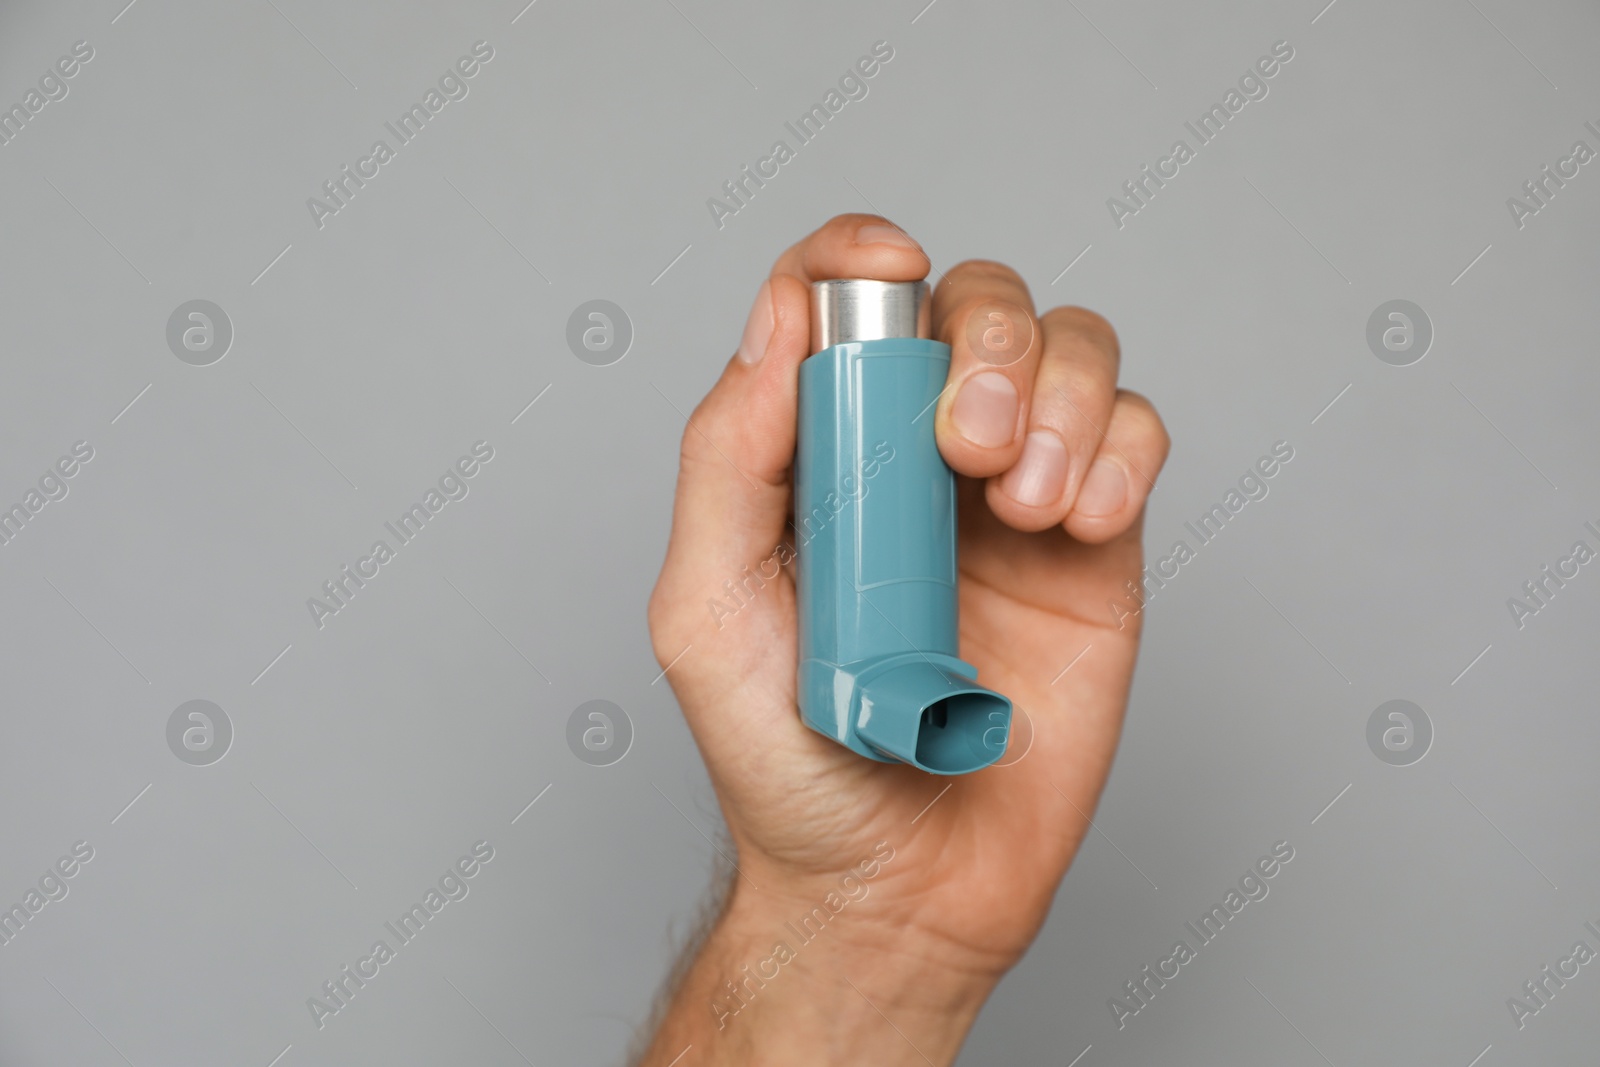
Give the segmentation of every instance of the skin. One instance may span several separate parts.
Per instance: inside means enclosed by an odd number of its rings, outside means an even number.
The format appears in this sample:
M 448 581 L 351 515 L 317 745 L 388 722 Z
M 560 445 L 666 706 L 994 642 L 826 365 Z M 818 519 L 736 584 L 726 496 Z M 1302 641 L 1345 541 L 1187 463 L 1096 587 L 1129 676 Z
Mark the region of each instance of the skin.
M 999 765 L 960 778 L 936 778 L 909 767 L 868 761 L 803 726 L 796 707 L 796 592 L 787 568 L 731 616 L 716 617 L 707 603 L 789 541 L 798 366 L 809 353 L 809 284 L 827 278 L 922 279 L 931 263 L 915 242 L 877 215 L 837 216 L 781 255 L 760 292 L 743 345 L 685 427 L 670 545 L 648 609 L 653 645 L 704 758 L 737 856 L 738 871 L 706 935 L 680 966 L 641 1064 L 716 1064 L 950 1064 L 986 997 L 1033 940 L 1089 824 L 1116 746 L 1137 651 L 1141 615 L 1113 613 L 1108 604 L 1130 605 L 1126 583 L 1140 581 L 1143 506 L 1169 450 L 1169 438 L 1150 402 L 1116 386 L 1120 356 L 1116 335 L 1104 318 L 1082 308 L 1058 307 L 1038 317 L 1023 279 L 998 262 L 967 260 L 945 274 L 933 296 L 933 335 L 953 345 L 949 383 L 935 410 L 938 448 L 958 475 L 960 655 L 1019 708 L 1009 750 Z M 982 372 L 1002 375 L 1018 394 L 1010 435 L 992 425 L 983 445 L 965 437 L 954 418 L 960 387 Z M 1066 479 L 1048 502 L 1019 502 L 1017 468 L 1030 433 L 1052 434 L 1065 452 Z M 786 926 L 820 905 L 881 841 L 892 854 L 814 941 L 802 944 Z M 797 951 L 768 981 L 745 983 L 742 1008 L 725 984 L 764 969 L 779 939 Z M 1082 491 L 1095 462 L 1114 464 L 1126 488 L 1102 468 L 1095 492 Z

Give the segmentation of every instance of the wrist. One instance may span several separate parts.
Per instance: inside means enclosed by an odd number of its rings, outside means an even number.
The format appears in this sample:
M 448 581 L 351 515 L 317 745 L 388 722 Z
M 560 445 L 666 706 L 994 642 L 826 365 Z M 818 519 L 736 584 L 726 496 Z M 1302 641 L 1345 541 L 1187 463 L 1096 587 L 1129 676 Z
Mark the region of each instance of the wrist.
M 885 1067 L 952 1063 L 999 974 L 968 966 L 909 929 L 872 914 L 870 894 L 853 899 L 820 891 L 812 901 L 802 891 L 779 893 L 755 889 L 741 876 L 676 994 L 644 1064 L 666 1064 L 691 1044 L 696 1065 L 734 1063 L 773 1067 L 871 1064 Z

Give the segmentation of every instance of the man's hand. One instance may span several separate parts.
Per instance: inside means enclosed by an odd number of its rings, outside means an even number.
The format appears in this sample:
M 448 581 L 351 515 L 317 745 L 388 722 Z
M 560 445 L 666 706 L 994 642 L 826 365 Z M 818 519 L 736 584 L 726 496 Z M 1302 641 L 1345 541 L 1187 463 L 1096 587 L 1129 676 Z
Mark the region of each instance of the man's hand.
M 1145 398 L 1118 388 L 1119 342 L 1104 318 L 1080 308 L 1057 308 L 1036 318 L 1028 289 L 1017 273 L 998 263 L 969 260 L 949 270 L 933 294 L 933 335 L 953 347 L 949 381 L 936 409 L 937 445 L 958 476 L 961 657 L 978 668 L 981 683 L 1013 699 L 1016 709 L 1010 747 L 998 765 L 952 780 L 865 759 L 802 725 L 796 706 L 796 613 L 793 581 L 787 571 L 730 601 L 747 572 L 770 576 L 789 545 L 798 366 L 809 353 L 809 284 L 826 278 L 922 279 L 931 265 L 917 243 L 880 217 L 840 215 L 782 255 L 758 293 L 737 354 L 685 427 L 671 540 L 649 610 L 653 644 L 708 766 L 737 855 L 739 871 L 721 917 L 684 977 L 644 1062 L 664 1067 L 690 1045 L 680 1067 L 702 1064 L 950 1063 L 987 993 L 1032 941 L 1089 823 L 1116 745 L 1137 649 L 1140 617 L 1129 591 L 1140 583 L 1142 510 L 1170 444 L 1159 417 Z M 818 907 L 833 918 L 813 940 L 795 923 Z M 845 897 L 839 885 L 853 867 L 866 895 Z M 861 866 L 881 841 L 879 862 L 869 878 Z

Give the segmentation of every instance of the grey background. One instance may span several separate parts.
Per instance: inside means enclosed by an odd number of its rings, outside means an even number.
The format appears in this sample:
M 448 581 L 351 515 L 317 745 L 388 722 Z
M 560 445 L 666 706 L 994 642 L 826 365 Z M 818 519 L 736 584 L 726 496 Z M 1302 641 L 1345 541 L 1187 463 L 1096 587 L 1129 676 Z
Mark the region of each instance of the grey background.
M 1124 742 L 1100 812 L 1041 938 L 983 1013 L 962 1062 L 1120 1064 L 1543 1064 L 1593 1059 L 1600 971 L 1589 966 L 1519 1033 L 1504 1002 L 1600 920 L 1594 687 L 1600 568 L 1590 565 L 1519 631 L 1505 602 L 1600 520 L 1594 441 L 1600 164 L 1590 165 L 1519 231 L 1504 202 L 1600 121 L 1593 4 L 1491 0 L 978 5 L 967 0 L 749 5 L 682 0 L 312 4 L 101 0 L 7 5 L 0 19 L 0 99 L 9 107 L 80 38 L 96 56 L 0 155 L 0 497 L 8 506 L 80 438 L 96 455 L 0 555 L 0 897 L 8 906 L 79 839 L 96 855 L 0 955 L 0 1064 L 615 1063 L 621 1059 L 708 881 L 719 819 L 700 762 L 649 650 L 643 608 L 665 545 L 679 430 L 735 345 L 758 280 L 782 248 L 835 212 L 881 210 L 922 240 L 940 270 L 973 255 L 1012 262 L 1040 302 L 1096 307 L 1120 329 L 1127 382 L 1158 403 L 1176 444 L 1147 520 L 1147 548 L 1160 554 L 1280 438 L 1296 458 L 1153 602 Z M 1106 1003 L 1278 839 L 1297 851 L 1270 889 L 1120 1033 Z M 470 889 L 319 1032 L 304 1003 L 480 838 L 496 849 Z M 427 530 L 319 632 L 304 604 L 480 438 L 496 456 Z M 720 231 L 704 204 L 880 38 L 896 53 L 856 101 Z M 1257 100 L 1121 230 L 1104 203 L 1280 39 L 1296 53 Z M 481 38 L 496 49 L 469 89 L 319 231 L 304 204 Z M 633 321 L 633 349 L 614 366 L 587 366 L 564 343 L 568 314 L 591 298 L 616 301 Z M 1393 368 L 1366 348 L 1367 315 L 1391 298 L 1416 301 L 1436 330 L 1425 360 Z M 567 716 L 591 698 L 617 702 L 635 726 L 627 758 L 593 768 L 567 750 Z M 1366 718 L 1391 698 L 1423 706 L 1436 734 L 1425 760 L 1394 768 L 1367 749 Z M 225 359 L 195 368 L 167 350 L 167 316 L 192 298 L 220 304 L 236 331 Z M 191 767 L 167 749 L 167 717 L 194 698 L 217 702 L 235 730 L 225 759 Z

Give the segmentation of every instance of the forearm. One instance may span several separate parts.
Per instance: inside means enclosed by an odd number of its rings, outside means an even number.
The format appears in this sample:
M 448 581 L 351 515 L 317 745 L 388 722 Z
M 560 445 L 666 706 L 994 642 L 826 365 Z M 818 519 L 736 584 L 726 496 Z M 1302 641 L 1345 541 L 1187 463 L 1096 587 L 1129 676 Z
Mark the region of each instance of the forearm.
M 639 1067 L 722 1065 L 773 1067 L 871 1064 L 875 1066 L 951 1064 L 994 982 L 992 975 L 938 964 L 906 934 L 871 927 L 872 918 L 846 908 L 821 927 L 801 923 L 811 905 L 755 892 L 742 880 L 678 985 Z

